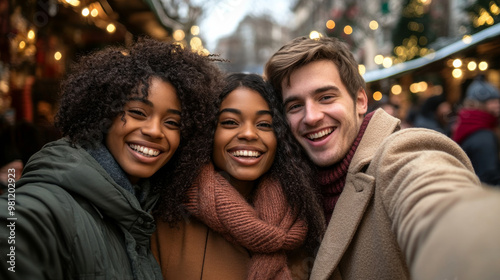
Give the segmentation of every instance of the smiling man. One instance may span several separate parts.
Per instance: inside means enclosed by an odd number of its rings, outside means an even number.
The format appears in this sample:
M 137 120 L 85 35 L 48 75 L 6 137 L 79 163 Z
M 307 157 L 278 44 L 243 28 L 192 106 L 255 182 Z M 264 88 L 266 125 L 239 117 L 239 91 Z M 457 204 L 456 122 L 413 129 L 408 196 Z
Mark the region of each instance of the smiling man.
M 358 70 L 358 65 L 345 43 L 335 38 L 310 39 L 303 37 L 292 40 L 272 56 L 265 67 L 265 76 L 272 84 L 283 103 L 285 115 L 295 138 L 301 145 L 315 166 L 317 186 L 322 195 L 325 216 L 328 227 L 315 260 L 311 279 L 488 279 L 499 275 L 500 271 L 496 264 L 500 263 L 500 224 L 497 216 L 500 210 L 500 193 L 488 187 L 482 187 L 466 154 L 450 139 L 440 133 L 425 129 L 400 129 L 400 121 L 381 110 L 366 114 L 368 101 L 364 81 Z

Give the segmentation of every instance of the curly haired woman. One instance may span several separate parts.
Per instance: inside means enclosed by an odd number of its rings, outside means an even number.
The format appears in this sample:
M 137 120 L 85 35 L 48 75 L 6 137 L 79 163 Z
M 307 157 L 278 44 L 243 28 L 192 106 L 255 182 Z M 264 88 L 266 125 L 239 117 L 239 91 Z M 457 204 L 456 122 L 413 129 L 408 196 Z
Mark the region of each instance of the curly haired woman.
M 158 199 L 155 189 L 166 184 L 180 162 L 178 153 L 191 142 L 195 132 L 201 129 L 199 119 L 203 118 L 213 94 L 220 92 L 221 76 L 219 70 L 209 59 L 177 46 L 149 39 L 142 39 L 127 49 L 112 47 L 81 58 L 62 85 L 62 97 L 56 123 L 65 137 L 47 145 L 30 159 L 20 180 L 15 184 L 15 196 L 10 193 L 0 198 L 0 215 L 4 220 L 9 217 L 5 210 L 15 201 L 11 217 L 16 218 L 13 228 L 0 227 L 0 238 L 4 241 L 11 237 L 12 242 L 0 242 L 0 251 L 13 254 L 11 259 L 1 261 L 1 279 L 160 279 L 161 271 L 150 250 L 150 237 L 156 228 L 151 211 Z
M 200 145 L 189 151 L 198 156 L 203 165 L 200 169 L 185 167 L 192 172 L 198 170 L 194 183 L 180 183 L 164 189 L 158 211 L 157 231 L 153 234 L 152 243 L 153 253 L 160 263 L 164 279 L 307 279 L 314 254 L 324 227 L 322 212 L 315 193 L 310 186 L 307 174 L 308 170 L 282 116 L 280 106 L 268 84 L 257 74 L 232 74 L 227 77 L 226 84 L 215 105 L 213 117 L 207 120 L 207 126 L 212 125 L 212 137 L 199 140 Z M 177 192 L 177 197 L 171 194 Z

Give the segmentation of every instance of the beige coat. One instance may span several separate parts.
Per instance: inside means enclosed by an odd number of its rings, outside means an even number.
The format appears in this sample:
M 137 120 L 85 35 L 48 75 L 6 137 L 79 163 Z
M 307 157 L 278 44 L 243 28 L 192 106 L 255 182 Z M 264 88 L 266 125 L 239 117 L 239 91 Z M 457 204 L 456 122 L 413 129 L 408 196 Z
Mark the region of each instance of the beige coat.
M 181 280 L 199 279 L 208 280 L 242 280 L 246 279 L 249 264 L 251 257 L 250 253 L 244 248 L 230 243 L 219 234 L 210 229 L 204 224 L 193 218 L 186 218 L 173 229 L 166 223 L 160 221 L 156 231 L 153 235 L 151 240 L 153 254 L 158 261 L 161 267 L 164 279 Z M 307 258 L 302 254 L 296 253 L 289 256 L 289 267 L 294 279 L 308 279 L 309 274 L 313 260 L 312 258 Z
M 451 140 L 442 134 L 424 129 L 399 129 L 399 121 L 378 109 L 372 118 L 349 167 L 345 188 L 339 199 L 314 263 L 311 279 L 438 279 L 492 279 L 500 277 L 500 193 L 482 188 L 465 153 Z

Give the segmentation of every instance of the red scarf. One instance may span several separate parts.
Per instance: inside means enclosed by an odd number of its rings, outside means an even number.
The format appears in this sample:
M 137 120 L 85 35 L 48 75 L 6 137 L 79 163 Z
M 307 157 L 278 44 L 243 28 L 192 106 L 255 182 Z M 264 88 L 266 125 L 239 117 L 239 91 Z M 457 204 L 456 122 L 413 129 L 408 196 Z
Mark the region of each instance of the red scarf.
M 317 180 L 320 187 L 323 198 L 323 206 L 327 224 L 328 224 L 336 204 L 344 188 L 345 184 L 348 168 L 358 146 L 363 136 L 367 126 L 374 113 L 374 111 L 366 115 L 360 127 L 358 134 L 351 147 L 351 148 L 343 159 L 337 163 L 329 167 L 319 170 Z
M 452 139 L 460 145 L 468 136 L 477 131 L 483 129 L 494 130 L 497 124 L 497 119 L 491 114 L 487 112 L 479 110 L 473 109 L 463 109 L 458 114 L 458 119 L 454 133 Z
M 214 170 L 213 164 L 209 164 L 203 168 L 201 173 L 187 194 L 188 200 L 185 205 L 189 212 L 202 221 L 213 230 L 219 233 L 232 243 L 245 247 L 252 253 L 248 279 L 291 279 L 291 274 L 287 264 L 286 252 L 297 248 L 303 244 L 307 231 L 307 225 L 305 221 L 298 219 L 289 206 L 283 193 L 280 184 L 268 178 L 263 178 L 255 191 L 254 206 L 250 205 L 245 199 L 224 177 Z

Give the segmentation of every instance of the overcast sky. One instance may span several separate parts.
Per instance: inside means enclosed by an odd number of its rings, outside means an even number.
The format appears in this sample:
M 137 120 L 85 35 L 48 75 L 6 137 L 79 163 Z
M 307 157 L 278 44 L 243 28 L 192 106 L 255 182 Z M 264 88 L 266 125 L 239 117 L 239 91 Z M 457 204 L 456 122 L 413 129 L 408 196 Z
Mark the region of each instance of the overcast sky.
M 220 0 L 218 1 L 210 1 L 210 3 L 217 3 L 211 5 L 205 9 L 203 18 L 200 23 L 200 36 L 204 39 L 205 47 L 210 51 L 214 51 L 217 39 L 230 35 L 235 30 L 239 23 L 247 14 L 256 15 L 268 14 L 273 16 L 276 21 L 282 24 L 287 24 L 292 14 L 290 7 L 294 0 Z

